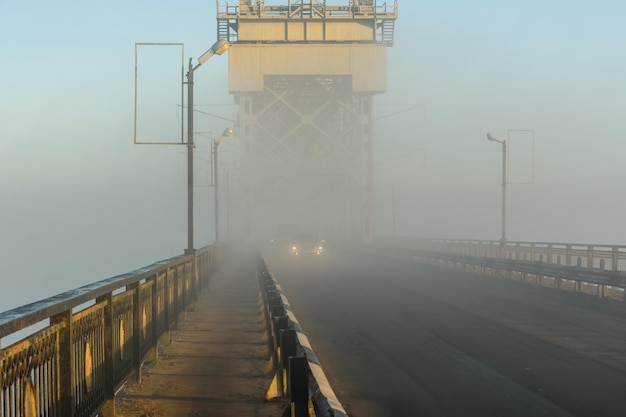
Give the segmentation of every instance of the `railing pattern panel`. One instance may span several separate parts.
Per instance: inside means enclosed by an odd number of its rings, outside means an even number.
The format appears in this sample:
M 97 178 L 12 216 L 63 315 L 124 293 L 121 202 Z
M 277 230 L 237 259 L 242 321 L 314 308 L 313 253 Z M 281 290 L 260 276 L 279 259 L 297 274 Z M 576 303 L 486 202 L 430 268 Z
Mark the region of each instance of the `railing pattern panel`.
M 195 301 L 197 290 L 202 287 L 201 279 L 206 280 L 222 261 L 222 253 L 218 245 L 198 250 L 195 254 L 181 256 L 160 262 L 133 272 L 104 280 L 34 303 L 17 308 L 0 314 L 0 342 L 12 337 L 16 341 L 0 350 L 0 417 L 65 417 L 71 415 L 78 417 L 110 417 L 112 408 L 105 406 L 113 401 L 115 391 L 132 375 L 140 376 L 141 363 L 157 346 L 159 339 L 177 322 L 178 314 Z M 28 332 L 32 325 L 38 328 L 26 336 L 17 336 L 18 332 Z
M 140 319 L 141 327 L 140 331 L 141 335 L 141 353 L 142 357 L 146 355 L 151 348 L 155 343 L 152 324 L 152 314 L 151 314 L 153 307 L 152 303 L 154 284 L 154 280 L 151 280 L 144 283 L 140 288 Z
M 132 370 L 133 364 L 132 360 L 133 356 L 133 346 L 132 342 L 133 330 L 133 292 L 126 292 L 117 295 L 112 298 L 112 320 L 113 376 L 116 388 L 122 385 L 126 377 Z
M 104 384 L 104 308 L 107 303 L 103 302 L 97 304 L 74 315 L 71 321 L 72 373 L 73 394 L 75 411 L 74 415 L 79 417 L 92 415 L 97 412 L 105 397 Z
M 60 377 L 58 356 L 59 348 L 59 331 L 62 326 L 58 324 L 46 328 L 25 340 L 3 350 L 0 354 L 0 408 L 2 417 L 35 416 L 38 410 L 45 410 L 44 415 L 50 417 L 62 417 L 59 410 L 60 386 Z
M 156 327 L 157 331 L 157 334 L 162 334 L 166 330 L 167 326 L 167 319 L 165 307 L 168 298 L 169 292 L 168 288 L 166 287 L 167 273 L 162 273 L 157 276 L 157 297 L 156 301 L 157 323 Z

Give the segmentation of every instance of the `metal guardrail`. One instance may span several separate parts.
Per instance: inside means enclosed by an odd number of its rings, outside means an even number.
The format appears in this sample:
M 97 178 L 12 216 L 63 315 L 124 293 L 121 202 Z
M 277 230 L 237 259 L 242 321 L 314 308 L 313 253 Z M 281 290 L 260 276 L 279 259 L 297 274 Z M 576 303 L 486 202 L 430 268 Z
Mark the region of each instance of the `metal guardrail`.
M 231 43 L 237 43 L 241 41 L 258 41 L 262 38 L 253 40 L 248 38 L 249 34 L 243 37 L 239 36 L 240 25 L 244 22 L 295 20 L 307 25 L 316 20 L 325 24 L 334 20 L 338 22 L 355 21 L 362 21 L 364 25 L 372 25 L 374 39 L 357 37 L 353 40 L 370 43 L 373 41 L 393 46 L 395 21 L 398 17 L 398 1 L 389 2 L 345 0 L 343 5 L 327 4 L 326 0 L 283 0 L 281 4 L 265 4 L 263 0 L 237 1 L 232 2 L 216 0 L 217 36 L 219 40 L 226 40 Z M 325 28 L 321 40 L 317 35 L 305 36 L 308 41 L 327 41 Z M 333 39 L 333 42 L 351 42 L 351 39 Z M 270 36 L 265 42 L 274 42 L 278 40 Z M 289 36 L 285 35 L 284 41 L 288 41 Z
M 454 240 L 432 239 L 416 239 L 412 240 L 417 248 L 434 249 L 441 252 L 484 257 L 498 257 L 517 260 L 523 260 L 543 262 L 549 264 L 554 264 L 587 268 L 595 268 L 603 270 L 626 271 L 626 246 L 614 245 L 541 242 L 522 242 L 508 241 L 502 246 L 500 241 L 486 240 Z
M 626 246 L 591 244 L 578 244 L 539 242 L 507 242 L 503 245 L 498 241 L 425 239 L 381 239 L 378 243 L 399 251 L 408 256 L 421 258 L 434 262 L 442 263 L 484 273 L 502 271 L 506 272 L 509 278 L 557 288 L 596 295 L 601 298 L 611 298 L 626 302 Z
M 265 318 L 268 349 L 271 355 L 269 364 L 275 375 L 265 398 L 269 399 L 286 398 L 290 401 L 291 417 L 308 417 L 312 415 L 322 417 L 347 417 L 345 410 L 336 397 L 311 346 L 298 321 L 292 311 L 288 301 L 274 277 L 268 270 L 263 259 L 259 257 L 257 266 L 262 298 L 263 313 Z
M 0 408 L 2 417 L 45 416 L 50 417 L 115 416 L 114 393 L 131 377 L 141 381 L 141 365 L 144 360 L 156 359 L 156 349 L 160 339 L 168 334 L 186 308 L 195 302 L 197 292 L 204 286 L 211 273 L 222 261 L 223 249 L 217 245 L 196 250 L 195 255 L 185 255 L 162 261 L 132 272 L 100 281 L 27 305 L 0 314 L 0 338 L 4 338 L 43 322 L 43 328 L 0 350 Z

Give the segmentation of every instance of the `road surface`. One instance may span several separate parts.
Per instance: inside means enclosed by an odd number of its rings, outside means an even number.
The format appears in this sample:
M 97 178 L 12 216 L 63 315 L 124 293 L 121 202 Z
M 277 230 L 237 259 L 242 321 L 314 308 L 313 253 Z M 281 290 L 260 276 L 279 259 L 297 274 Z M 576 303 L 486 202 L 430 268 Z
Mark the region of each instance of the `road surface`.
M 325 258 L 286 259 L 272 254 L 265 255 L 269 269 L 276 275 L 323 366 L 339 399 L 352 417 L 423 416 L 551 416 L 626 416 L 626 306 L 585 296 L 464 273 L 385 257 L 336 252 Z

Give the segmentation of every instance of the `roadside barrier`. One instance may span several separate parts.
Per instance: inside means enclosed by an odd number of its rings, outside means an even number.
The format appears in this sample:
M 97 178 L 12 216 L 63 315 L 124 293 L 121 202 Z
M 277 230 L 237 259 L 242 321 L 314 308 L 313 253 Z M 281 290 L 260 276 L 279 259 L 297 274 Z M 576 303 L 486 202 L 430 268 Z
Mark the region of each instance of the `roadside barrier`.
M 610 270 L 589 267 L 565 265 L 545 262 L 547 258 L 539 257 L 539 260 L 528 260 L 487 256 L 483 253 L 472 255 L 454 253 L 438 250 L 400 246 L 393 247 L 387 246 L 381 246 L 390 253 L 405 259 L 410 259 L 479 274 L 519 281 L 545 287 L 586 294 L 600 298 L 626 302 L 626 271 L 614 269 Z M 619 265 L 616 260 L 613 265 Z
M 260 309 L 265 330 L 264 339 L 267 343 L 267 350 L 269 358 L 267 371 L 275 375 L 266 394 L 266 400 L 285 399 L 289 401 L 292 417 L 348 417 L 346 412 L 333 391 L 307 337 L 298 322 L 285 295 L 273 275 L 268 270 L 264 260 L 259 256 L 257 262 L 257 266 L 260 289 Z

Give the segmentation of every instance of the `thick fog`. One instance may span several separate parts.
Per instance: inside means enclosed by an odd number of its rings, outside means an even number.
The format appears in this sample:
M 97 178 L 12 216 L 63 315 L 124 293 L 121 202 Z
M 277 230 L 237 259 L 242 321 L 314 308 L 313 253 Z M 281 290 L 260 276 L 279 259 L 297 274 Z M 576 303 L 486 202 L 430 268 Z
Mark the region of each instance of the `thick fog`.
M 620 52 L 626 38 L 622 17 L 626 9 L 622 2 L 516 2 L 418 1 L 400 0 L 394 47 L 387 49 L 387 93 L 375 97 L 371 234 L 447 238 L 500 239 L 502 146 L 485 138 L 487 133 L 509 141 L 510 183 L 507 187 L 507 236 L 508 240 L 623 244 L 626 206 L 624 147 L 626 86 L 626 60 Z M 0 36 L 2 43 L 0 90 L 0 311 L 183 253 L 187 243 L 186 147 L 179 145 L 133 145 L 134 42 L 184 42 L 184 67 L 189 57 L 197 58 L 215 42 L 215 2 L 208 1 L 174 4 L 116 1 L 100 3 L 38 1 L 34 3 L 0 2 Z M 196 131 L 195 187 L 196 248 L 214 242 L 210 139 L 232 125 L 238 111 L 228 91 L 228 58 L 215 56 L 195 72 Z M 181 50 L 164 48 L 140 50 L 140 115 L 139 140 L 180 141 L 182 112 L 180 100 Z M 241 229 L 241 200 L 238 196 L 239 153 L 237 136 L 225 139 L 219 148 L 221 237 L 237 235 Z M 260 208 L 258 222 L 266 221 L 272 208 Z M 226 195 L 226 174 L 231 188 Z

